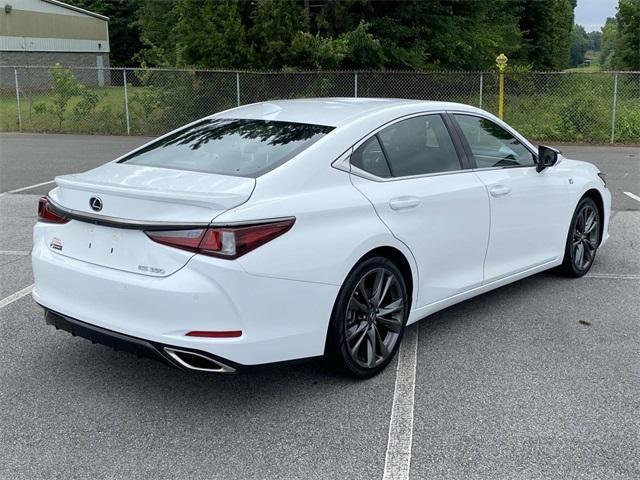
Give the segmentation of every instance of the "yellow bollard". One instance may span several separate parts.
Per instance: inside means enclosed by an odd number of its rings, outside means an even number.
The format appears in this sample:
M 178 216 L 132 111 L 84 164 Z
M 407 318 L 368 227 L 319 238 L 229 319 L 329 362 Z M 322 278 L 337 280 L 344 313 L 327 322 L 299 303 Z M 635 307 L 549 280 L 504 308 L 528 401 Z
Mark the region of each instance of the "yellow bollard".
M 498 108 L 498 117 L 503 120 L 504 110 L 504 73 L 508 59 L 502 52 L 496 59 L 496 64 L 499 71 L 499 85 Z

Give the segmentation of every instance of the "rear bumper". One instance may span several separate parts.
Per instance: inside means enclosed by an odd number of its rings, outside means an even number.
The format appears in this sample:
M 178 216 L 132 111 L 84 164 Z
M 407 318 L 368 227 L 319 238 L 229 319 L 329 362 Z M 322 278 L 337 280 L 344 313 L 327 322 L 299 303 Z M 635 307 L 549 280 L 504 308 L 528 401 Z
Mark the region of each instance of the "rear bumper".
M 108 332 L 144 342 L 134 342 L 133 353 L 150 350 L 156 355 L 157 345 L 198 352 L 232 366 L 248 367 L 319 356 L 323 354 L 328 324 L 339 286 L 253 275 L 246 272 L 238 262 L 196 255 L 180 271 L 165 277 L 153 277 L 95 265 L 63 256 L 50 249 L 36 228 L 32 258 L 34 277 L 33 297 L 36 302 L 67 321 L 56 319 L 60 325 L 71 324 L 98 328 L 101 334 Z M 186 336 L 187 331 L 206 331 L 241 330 L 242 336 L 234 338 L 203 338 Z M 112 334 L 106 341 L 114 343 Z M 165 352 L 161 352 L 161 359 L 166 360 Z M 96 334 L 88 332 L 100 343 Z
M 58 313 L 45 308 L 45 321 L 56 328 L 70 333 L 74 336 L 78 336 L 89 340 L 93 343 L 101 344 L 112 348 L 116 351 L 124 351 L 142 357 L 160 361 L 171 366 L 184 370 L 189 370 L 190 368 L 174 356 L 169 353 L 175 350 L 176 346 L 160 344 L 98 327 Z M 242 366 L 201 351 L 193 350 L 186 350 L 196 355 L 208 358 L 211 363 L 211 367 L 208 371 L 223 373 L 234 373 L 242 368 Z

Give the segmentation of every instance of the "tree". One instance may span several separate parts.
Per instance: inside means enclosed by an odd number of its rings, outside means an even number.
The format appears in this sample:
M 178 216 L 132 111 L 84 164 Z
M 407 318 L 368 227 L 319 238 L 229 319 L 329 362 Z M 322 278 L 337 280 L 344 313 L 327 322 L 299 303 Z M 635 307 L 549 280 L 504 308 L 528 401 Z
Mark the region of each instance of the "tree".
M 152 0 L 142 0 L 142 6 L 138 9 L 136 22 L 140 29 L 140 38 L 142 49 L 134 56 L 144 66 L 176 66 L 177 58 L 173 31 L 178 21 L 178 3 Z
M 593 31 L 586 34 L 589 39 L 589 50 L 596 51 L 600 51 L 602 47 L 602 31 Z
M 278 70 L 284 67 L 296 68 L 296 64 L 289 52 L 289 47 L 297 34 L 305 29 L 306 19 L 303 6 L 295 0 L 256 0 L 251 16 L 252 25 L 248 32 L 251 40 L 251 46 L 254 56 L 253 67 L 259 69 Z
M 602 28 L 602 46 L 600 54 L 600 63 L 604 69 L 609 69 L 616 68 L 612 64 L 614 61 L 614 52 L 617 35 L 617 19 L 610 17 L 606 19 L 605 25 Z
M 589 38 L 584 28 L 580 25 L 574 24 L 571 33 L 570 42 L 570 64 L 574 67 L 584 64 L 585 55 L 589 46 Z
M 519 23 L 523 38 L 523 44 L 521 60 L 529 62 L 537 69 L 546 70 L 559 70 L 565 68 L 569 62 L 570 42 L 570 35 L 573 22 L 573 14 L 576 4 L 576 0 L 522 0 L 518 2 L 523 8 Z
M 634 70 L 640 70 L 640 0 L 619 0 L 618 11 L 616 16 L 618 28 L 615 43 L 614 64 L 615 68 Z
M 259 69 L 263 70 L 344 68 L 421 70 L 448 69 L 472 70 L 493 68 L 496 56 L 503 51 L 510 59 L 510 65 L 549 69 L 562 69 L 569 63 L 570 38 L 575 0 L 405 0 L 401 1 L 363 0 L 258 0 L 248 1 L 176 0 L 167 3 L 154 0 L 136 0 L 142 3 L 137 14 L 143 48 L 137 57 L 147 65 L 190 67 Z
M 197 67 L 223 69 L 243 68 L 249 63 L 250 55 L 246 39 L 246 32 L 238 6 L 238 2 L 231 0 L 208 1 L 204 2 L 197 0 L 184 0 L 176 3 L 176 9 L 179 19 L 173 30 L 175 42 L 176 67 Z

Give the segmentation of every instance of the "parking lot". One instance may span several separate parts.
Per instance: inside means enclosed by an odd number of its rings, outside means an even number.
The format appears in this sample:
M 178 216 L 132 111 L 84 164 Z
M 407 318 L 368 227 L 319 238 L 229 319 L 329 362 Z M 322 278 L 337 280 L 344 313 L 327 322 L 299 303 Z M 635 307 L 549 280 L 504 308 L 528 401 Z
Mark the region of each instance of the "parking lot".
M 52 188 L 54 175 L 88 170 L 146 142 L 146 138 L 0 133 L 0 479 L 124 478 L 361 479 L 460 479 L 581 478 L 640 479 L 640 147 L 559 146 L 567 157 L 592 161 L 605 173 L 614 198 L 609 243 L 600 250 L 591 273 L 577 281 L 543 273 L 451 307 L 409 327 L 406 340 L 417 340 L 416 349 L 403 347 L 401 360 L 370 381 L 354 381 L 332 374 L 318 361 L 232 376 L 186 373 L 70 336 L 44 324 L 42 311 L 29 296 L 32 279 L 29 254 L 38 198 Z M 395 462 L 403 466 L 410 454 L 410 470 L 394 469 Z

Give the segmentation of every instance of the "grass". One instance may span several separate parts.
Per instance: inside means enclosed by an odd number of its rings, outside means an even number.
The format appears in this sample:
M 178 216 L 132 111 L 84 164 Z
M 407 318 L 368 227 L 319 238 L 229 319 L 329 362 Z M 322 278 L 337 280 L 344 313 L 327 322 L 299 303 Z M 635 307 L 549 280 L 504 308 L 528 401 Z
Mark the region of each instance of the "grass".
M 73 113 L 74 107 L 80 102 L 80 97 L 73 97 L 69 102 L 65 112 L 65 118 L 60 128 L 58 118 L 51 113 L 38 113 L 34 107 L 38 105 L 52 106 L 54 96 L 49 92 L 37 92 L 21 94 L 20 105 L 23 131 L 42 132 L 113 134 L 126 134 L 124 87 L 104 87 L 102 88 L 91 88 L 100 98 L 93 114 L 86 118 L 76 117 Z M 0 95 L 0 131 L 18 131 L 17 101 L 15 95 Z M 134 95 L 142 87 L 128 87 L 128 95 Z
M 567 69 L 563 70 L 566 72 L 581 73 L 593 73 L 601 71 L 601 66 L 599 60 L 600 52 L 598 51 L 588 50 L 585 55 L 585 60 L 590 60 L 592 63 L 588 66 L 581 66 Z
M 111 134 L 126 133 L 126 127 L 119 120 L 124 117 L 124 89 L 120 87 L 106 87 L 90 89 L 101 97 L 96 107 L 96 112 L 101 112 L 108 122 L 100 121 L 96 122 L 94 118 L 80 118 L 73 115 L 73 110 L 80 100 L 80 97 L 74 97 L 69 101 L 65 113 L 65 118 L 60 128 L 58 120 L 52 113 L 38 113 L 34 107 L 38 105 L 45 105 L 50 108 L 53 104 L 53 95 L 48 92 L 35 92 L 20 96 L 20 111 L 22 115 L 22 130 L 33 132 L 56 132 L 107 133 Z M 18 112 L 15 94 L 0 96 L 0 131 L 18 131 Z

